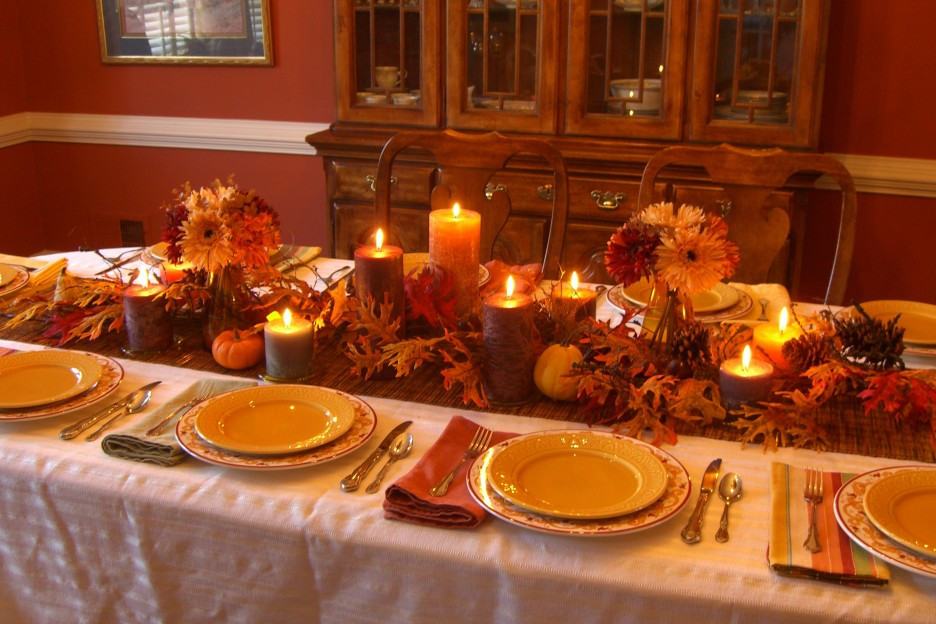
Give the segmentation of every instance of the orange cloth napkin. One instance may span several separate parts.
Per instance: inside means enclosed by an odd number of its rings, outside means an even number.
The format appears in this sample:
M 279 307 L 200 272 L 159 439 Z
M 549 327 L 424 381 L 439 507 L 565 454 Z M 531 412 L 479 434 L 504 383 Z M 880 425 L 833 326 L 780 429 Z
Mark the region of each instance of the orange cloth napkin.
M 810 554 L 802 545 L 807 534 L 809 517 L 808 506 L 804 499 L 805 470 L 780 463 L 772 463 L 770 489 L 770 528 L 768 558 L 771 569 L 783 576 L 817 579 L 852 586 L 887 586 L 890 577 L 887 565 L 850 540 L 837 523 L 834 512 L 834 494 L 852 475 L 835 472 L 824 472 L 824 499 L 817 507 L 817 524 L 822 551 Z
M 410 471 L 387 488 L 383 505 L 385 518 L 403 520 L 423 525 L 444 528 L 473 528 L 482 522 L 486 516 L 484 509 L 471 497 L 465 477 L 472 461 L 466 461 L 459 469 L 445 497 L 433 497 L 428 493 L 462 458 L 478 427 L 477 423 L 456 414 L 451 420 L 439 438 Z M 492 446 L 518 434 L 494 431 L 492 437 Z

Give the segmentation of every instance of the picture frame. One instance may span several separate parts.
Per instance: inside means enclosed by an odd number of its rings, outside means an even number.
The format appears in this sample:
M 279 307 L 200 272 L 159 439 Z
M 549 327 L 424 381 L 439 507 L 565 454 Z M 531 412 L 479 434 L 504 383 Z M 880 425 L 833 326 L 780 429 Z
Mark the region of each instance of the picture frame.
M 273 65 L 269 0 L 96 0 L 102 62 L 120 64 L 187 64 Z

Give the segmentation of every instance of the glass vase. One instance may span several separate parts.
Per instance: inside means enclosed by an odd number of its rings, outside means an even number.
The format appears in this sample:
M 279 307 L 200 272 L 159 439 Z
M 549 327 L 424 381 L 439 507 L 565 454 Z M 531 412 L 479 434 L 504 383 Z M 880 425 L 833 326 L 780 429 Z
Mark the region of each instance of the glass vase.
M 691 298 L 678 290 L 668 288 L 664 281 L 660 279 L 655 279 L 644 316 L 644 330 L 652 333 L 650 337 L 651 345 L 655 348 L 663 347 L 669 343 L 677 330 L 681 327 L 694 321 L 694 313 Z
M 240 267 L 228 265 L 209 273 L 207 285 L 210 297 L 206 307 L 206 312 L 203 330 L 203 337 L 204 347 L 210 351 L 215 338 L 224 331 L 232 329 L 246 329 L 250 322 L 246 317 L 244 311 L 250 301 L 250 293 L 242 271 Z

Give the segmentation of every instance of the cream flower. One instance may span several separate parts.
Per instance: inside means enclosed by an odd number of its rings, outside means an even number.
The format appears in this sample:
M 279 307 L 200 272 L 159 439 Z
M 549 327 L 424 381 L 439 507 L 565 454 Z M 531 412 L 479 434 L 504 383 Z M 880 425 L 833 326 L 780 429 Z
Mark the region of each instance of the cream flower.
M 690 295 L 713 288 L 718 281 L 733 274 L 738 261 L 737 247 L 726 239 L 727 228 L 715 226 L 707 229 L 687 228 L 677 228 L 670 234 L 661 236 L 661 245 L 657 249 L 657 271 L 668 287 Z
M 230 231 L 218 211 L 200 207 L 190 211 L 188 219 L 181 224 L 180 229 L 184 233 L 180 242 L 183 257 L 192 263 L 196 268 L 214 271 L 230 263 L 234 256 L 234 251 L 231 244 Z

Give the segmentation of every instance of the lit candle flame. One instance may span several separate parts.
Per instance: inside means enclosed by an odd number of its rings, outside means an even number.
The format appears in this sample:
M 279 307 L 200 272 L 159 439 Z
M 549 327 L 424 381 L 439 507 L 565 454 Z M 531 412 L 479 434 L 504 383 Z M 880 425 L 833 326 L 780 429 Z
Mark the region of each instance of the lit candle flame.
M 452 208 L 453 216 L 456 219 L 460 218 L 459 217 L 460 211 L 460 206 L 458 202 L 454 203 Z
M 149 286 L 149 278 L 148 271 L 142 270 L 137 280 L 137 284 L 145 288 Z
M 752 352 L 749 344 L 744 347 L 742 355 L 742 371 L 748 372 L 752 357 Z
M 283 321 L 284 327 L 290 327 L 291 325 L 292 316 L 291 311 L 287 308 L 283 315 Z
M 375 235 L 376 248 L 379 252 L 382 248 L 384 238 L 384 234 L 381 228 L 378 228 Z
M 511 274 L 507 279 L 506 284 L 506 298 L 511 299 L 515 289 L 515 284 L 514 279 Z
M 783 307 L 780 313 L 778 321 L 779 334 L 782 336 L 786 329 L 788 324 L 788 311 L 787 307 Z
M 573 272 L 570 281 L 571 286 L 574 292 L 576 290 L 576 295 L 579 287 L 579 280 L 577 272 Z

